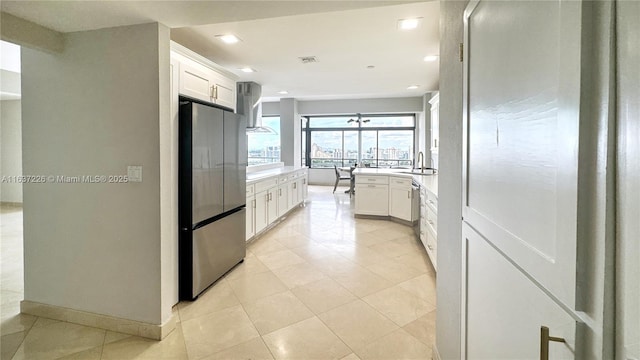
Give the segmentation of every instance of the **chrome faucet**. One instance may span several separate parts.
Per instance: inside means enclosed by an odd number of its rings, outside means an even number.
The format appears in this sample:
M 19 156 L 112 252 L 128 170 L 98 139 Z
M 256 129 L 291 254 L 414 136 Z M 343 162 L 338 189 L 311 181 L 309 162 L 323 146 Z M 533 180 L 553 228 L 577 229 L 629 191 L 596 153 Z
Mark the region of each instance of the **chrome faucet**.
M 417 158 L 416 162 L 420 162 L 421 166 L 420 169 L 423 174 L 424 172 L 424 155 L 422 151 L 421 150 L 418 154 L 418 158 Z

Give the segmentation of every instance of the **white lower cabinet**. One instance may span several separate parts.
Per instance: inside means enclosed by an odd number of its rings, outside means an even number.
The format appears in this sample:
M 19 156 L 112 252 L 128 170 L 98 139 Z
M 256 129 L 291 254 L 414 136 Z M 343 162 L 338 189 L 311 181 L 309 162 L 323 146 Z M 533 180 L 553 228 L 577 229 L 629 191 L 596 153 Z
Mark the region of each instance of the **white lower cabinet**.
M 308 196 L 308 176 L 306 172 L 304 172 L 302 179 L 302 199 L 303 201 L 307 200 Z
M 298 188 L 298 184 L 297 180 L 294 180 L 290 182 L 289 187 L 289 201 L 288 208 L 289 210 L 299 203 L 299 199 Z
M 306 199 L 307 193 L 307 169 L 284 175 L 276 175 L 264 179 L 254 184 L 247 185 L 246 220 L 246 239 L 248 240 L 265 229 L 277 220 Z
M 266 190 L 255 195 L 254 216 L 254 235 L 265 229 L 268 224 L 268 194 Z
M 288 209 L 289 199 L 289 185 L 290 184 L 286 183 L 284 184 L 280 184 L 278 188 L 278 216 L 282 216 L 287 213 Z
M 255 193 L 255 185 L 248 185 L 246 192 L 246 240 L 252 237 L 255 233 L 255 210 L 256 206 Z
M 368 215 L 390 217 L 403 220 L 414 224 L 416 220 L 419 225 L 419 237 L 436 271 L 437 269 L 437 212 L 438 202 L 436 194 L 437 190 L 437 179 L 422 177 L 415 181 L 420 183 L 420 188 L 414 190 L 413 182 L 414 178 L 409 178 L 405 176 L 356 173 L 355 196 L 355 215 Z
M 279 217 L 278 210 L 278 200 L 277 196 L 278 192 L 278 188 L 274 187 L 267 190 L 267 216 L 268 224 L 272 223 Z
M 437 271 L 437 197 L 432 193 L 421 187 L 421 219 L 420 228 L 421 236 L 424 234 L 424 241 L 421 237 L 422 241 L 426 249 L 428 255 L 436 271 Z
M 355 208 L 355 213 L 359 215 L 366 215 L 389 216 L 389 176 L 368 175 L 366 176 L 356 176 L 355 183 L 355 199 L 356 203 Z
M 393 217 L 407 221 L 412 221 L 412 183 L 411 179 L 390 177 L 389 182 L 389 215 Z

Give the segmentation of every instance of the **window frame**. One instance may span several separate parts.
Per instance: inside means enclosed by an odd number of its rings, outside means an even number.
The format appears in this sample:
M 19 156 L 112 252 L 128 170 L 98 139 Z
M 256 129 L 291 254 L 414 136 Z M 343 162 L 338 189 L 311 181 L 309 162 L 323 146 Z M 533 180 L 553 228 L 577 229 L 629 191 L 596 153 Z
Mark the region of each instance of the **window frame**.
M 317 169 L 329 169 L 324 167 L 312 167 L 313 163 L 311 157 L 311 137 L 313 132 L 321 132 L 338 131 L 342 132 L 342 152 L 341 163 L 345 167 L 344 134 L 345 131 L 354 131 L 358 133 L 358 148 L 360 161 L 364 162 L 362 155 L 362 132 L 376 132 L 376 148 L 379 148 L 379 131 L 412 131 L 412 139 L 413 149 L 409 161 L 413 162 L 415 157 L 415 151 L 417 144 L 416 132 L 417 128 L 417 115 L 414 113 L 394 113 L 392 114 L 360 114 L 364 118 L 389 117 L 413 117 L 413 126 L 399 126 L 395 127 L 379 126 L 364 127 L 359 123 L 357 127 L 346 125 L 343 127 L 312 127 L 313 123 L 312 119 L 331 118 L 339 117 L 352 118 L 357 116 L 356 114 L 346 115 L 313 115 L 303 116 L 301 127 L 302 144 L 304 140 L 306 149 L 303 157 L 308 168 Z M 377 150 L 375 159 L 365 159 L 368 160 L 374 160 L 376 167 L 379 165 L 380 160 L 378 151 Z M 401 160 L 395 160 L 399 165 Z

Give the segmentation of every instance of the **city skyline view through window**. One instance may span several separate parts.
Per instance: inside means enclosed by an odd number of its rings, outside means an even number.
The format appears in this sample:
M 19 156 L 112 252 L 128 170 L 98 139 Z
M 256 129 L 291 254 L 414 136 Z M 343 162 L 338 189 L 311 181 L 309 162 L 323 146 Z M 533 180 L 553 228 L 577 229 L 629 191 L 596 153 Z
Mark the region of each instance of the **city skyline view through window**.
M 274 117 L 271 116 L 262 118 L 262 125 L 271 128 L 275 133 L 248 133 L 248 166 L 270 163 L 280 162 L 281 143 L 280 132 L 280 117 Z
M 362 116 L 362 122 L 353 121 L 349 122 L 350 118 L 356 120 L 357 116 L 321 117 L 309 117 L 307 122 L 303 120 L 303 126 L 308 126 L 303 133 L 303 145 L 306 140 L 309 150 L 307 158 L 312 168 L 330 168 L 334 166 L 348 166 L 359 162 L 363 165 L 375 167 L 408 167 L 412 166 L 414 148 L 415 117 L 411 115 L 379 116 Z M 308 140 L 304 138 L 308 132 Z
M 305 117 L 302 121 L 301 143 L 302 147 L 302 164 L 314 168 L 330 168 L 334 166 L 348 166 L 359 162 L 361 166 L 382 167 L 412 167 L 415 144 L 415 115 L 388 115 L 362 116 L 362 122 L 358 123 L 356 115 L 346 115 L 329 117 Z M 248 154 L 249 166 L 262 164 L 279 162 L 281 158 L 280 117 L 263 117 L 263 125 L 272 128 L 275 133 L 248 133 Z

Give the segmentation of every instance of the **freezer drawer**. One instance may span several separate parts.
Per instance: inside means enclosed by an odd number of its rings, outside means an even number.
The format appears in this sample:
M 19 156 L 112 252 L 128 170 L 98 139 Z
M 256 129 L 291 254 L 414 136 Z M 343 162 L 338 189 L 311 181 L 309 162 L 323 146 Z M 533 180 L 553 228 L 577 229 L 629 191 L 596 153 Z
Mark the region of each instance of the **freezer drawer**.
M 197 297 L 200 293 L 237 264 L 244 259 L 246 252 L 245 232 L 246 208 L 241 210 L 193 231 L 192 276 L 192 298 Z

